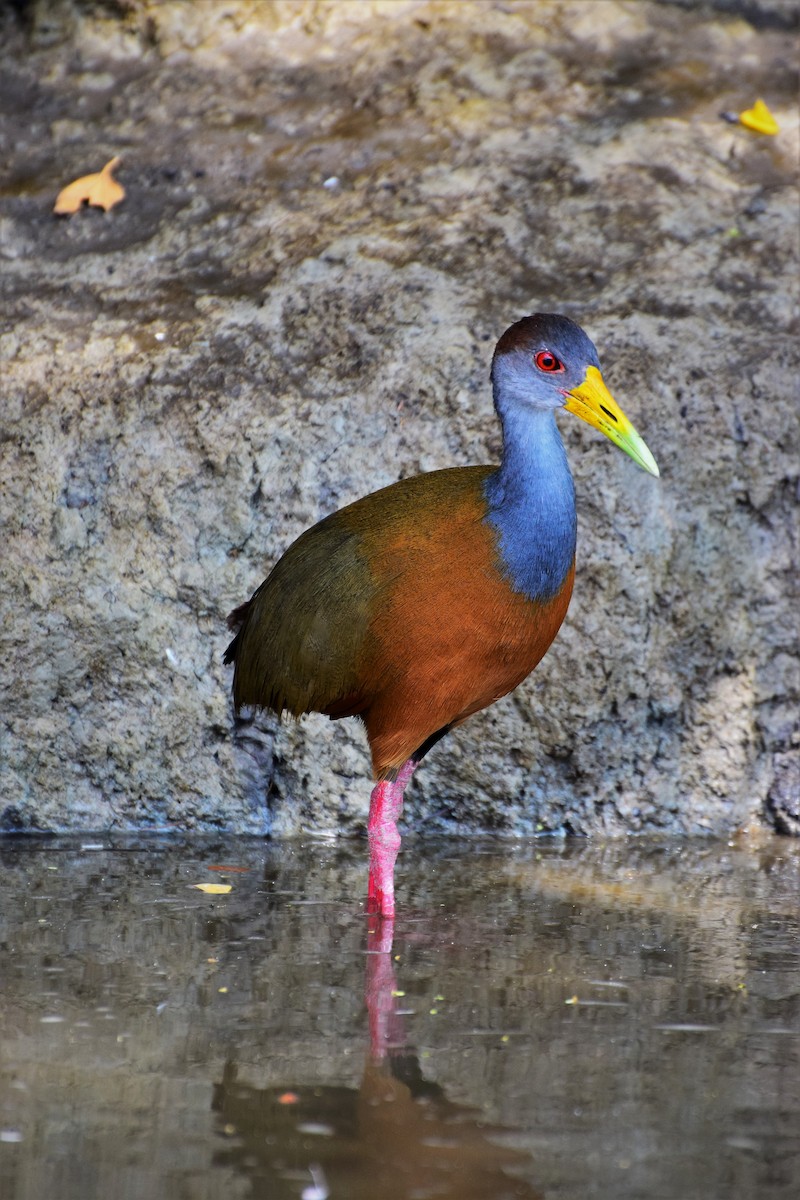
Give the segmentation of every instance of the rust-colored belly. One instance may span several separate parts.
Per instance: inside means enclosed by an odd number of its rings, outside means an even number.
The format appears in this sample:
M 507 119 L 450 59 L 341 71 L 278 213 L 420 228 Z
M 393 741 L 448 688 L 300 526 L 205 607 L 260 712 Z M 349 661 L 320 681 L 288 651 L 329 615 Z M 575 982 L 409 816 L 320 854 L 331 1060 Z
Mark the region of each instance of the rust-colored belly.
M 373 625 L 368 671 L 372 682 L 370 703 L 364 713 L 376 776 L 381 777 L 395 770 L 438 729 L 458 723 L 511 691 L 533 670 L 551 644 L 566 614 L 574 578 L 574 563 L 556 596 L 540 604 L 514 591 L 498 567 L 493 531 L 483 520 L 473 518 L 454 530 L 451 519 L 426 531 L 426 540 L 398 538 L 388 549 L 397 571 Z

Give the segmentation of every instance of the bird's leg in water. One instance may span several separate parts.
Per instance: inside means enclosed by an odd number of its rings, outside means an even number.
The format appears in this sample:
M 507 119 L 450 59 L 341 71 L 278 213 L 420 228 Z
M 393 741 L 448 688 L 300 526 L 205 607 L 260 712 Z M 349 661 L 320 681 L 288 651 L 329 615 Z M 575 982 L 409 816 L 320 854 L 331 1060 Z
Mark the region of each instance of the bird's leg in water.
M 385 917 L 394 917 L 394 869 L 401 842 L 397 824 L 402 808 L 404 791 L 418 763 L 410 759 L 402 766 L 395 781 L 386 780 L 379 782 L 373 790 L 371 798 L 368 831 L 370 851 L 370 863 L 367 908 L 369 912 L 376 912 Z

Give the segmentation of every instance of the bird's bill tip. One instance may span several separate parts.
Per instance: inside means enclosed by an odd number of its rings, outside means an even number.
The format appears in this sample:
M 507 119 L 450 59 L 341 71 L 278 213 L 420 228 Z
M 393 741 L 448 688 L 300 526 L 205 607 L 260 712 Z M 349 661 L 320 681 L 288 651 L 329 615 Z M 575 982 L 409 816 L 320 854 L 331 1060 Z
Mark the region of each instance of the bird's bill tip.
M 610 394 L 599 370 L 589 365 L 583 382 L 566 395 L 565 408 L 599 430 L 627 454 L 640 466 L 650 474 L 658 477 L 660 473 L 654 457 L 643 439 Z

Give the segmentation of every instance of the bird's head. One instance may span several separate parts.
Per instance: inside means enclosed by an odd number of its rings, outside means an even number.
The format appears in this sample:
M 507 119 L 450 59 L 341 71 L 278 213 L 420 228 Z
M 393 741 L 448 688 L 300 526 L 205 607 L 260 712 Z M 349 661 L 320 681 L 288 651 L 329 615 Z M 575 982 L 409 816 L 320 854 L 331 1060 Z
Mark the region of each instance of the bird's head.
M 498 340 L 493 359 L 491 375 L 497 408 L 502 416 L 511 406 L 550 410 L 565 408 L 599 430 L 634 459 L 644 469 L 657 477 L 658 467 L 646 444 L 612 397 L 602 378 L 596 348 L 581 328 L 567 317 L 554 314 L 535 314 L 517 321 Z

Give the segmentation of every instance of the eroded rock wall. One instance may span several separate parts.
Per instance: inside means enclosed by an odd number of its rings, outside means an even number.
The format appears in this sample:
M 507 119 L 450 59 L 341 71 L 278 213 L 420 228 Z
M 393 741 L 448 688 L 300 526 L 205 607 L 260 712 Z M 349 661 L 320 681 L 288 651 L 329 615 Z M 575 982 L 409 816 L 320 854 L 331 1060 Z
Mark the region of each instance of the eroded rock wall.
M 493 460 L 500 448 L 487 379 L 493 342 L 509 323 L 530 310 L 563 311 L 581 322 L 599 346 L 606 379 L 655 452 L 663 477 L 653 481 L 587 426 L 561 421 L 579 496 L 579 568 L 573 605 L 557 644 L 528 683 L 435 748 L 409 791 L 408 818 L 423 827 L 596 831 L 729 829 L 777 805 L 788 829 L 798 817 L 797 473 L 798 469 L 796 23 L 791 6 L 760 3 L 763 21 L 703 7 L 609 0 L 526 3 L 35 4 L 3 15 L 0 96 L 2 102 L 0 500 L 2 506 L 0 808 L 4 828 L 226 827 L 243 831 L 353 830 L 365 820 L 369 769 L 364 734 L 355 722 L 231 722 L 224 615 L 249 595 L 291 539 L 330 510 L 398 478 L 442 466 Z M 55 191 L 120 152 L 127 199 L 117 210 L 53 218 Z M 772 140 L 722 121 L 720 111 L 747 107 L 761 94 L 783 126 Z

